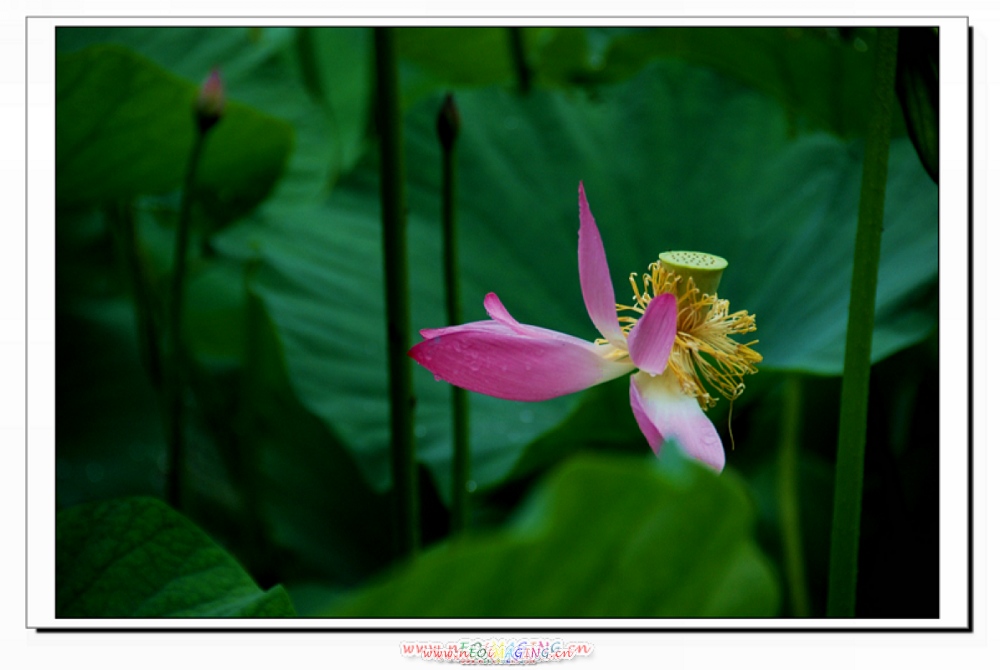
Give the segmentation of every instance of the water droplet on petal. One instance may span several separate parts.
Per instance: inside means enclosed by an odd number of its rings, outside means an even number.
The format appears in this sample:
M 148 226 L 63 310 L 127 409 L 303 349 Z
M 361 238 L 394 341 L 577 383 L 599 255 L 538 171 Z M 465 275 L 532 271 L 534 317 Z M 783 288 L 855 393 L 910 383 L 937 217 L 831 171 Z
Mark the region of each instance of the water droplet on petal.
M 441 375 L 435 374 L 434 373 L 433 377 L 435 381 L 441 381 L 442 379 Z

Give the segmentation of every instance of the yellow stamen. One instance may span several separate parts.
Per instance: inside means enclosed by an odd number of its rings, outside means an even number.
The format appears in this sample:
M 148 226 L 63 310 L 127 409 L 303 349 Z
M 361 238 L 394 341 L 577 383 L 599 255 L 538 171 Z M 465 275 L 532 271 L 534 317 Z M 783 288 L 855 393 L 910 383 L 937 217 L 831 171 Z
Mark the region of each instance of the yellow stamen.
M 641 291 L 636 279 L 636 272 L 629 276 L 635 302 L 631 305 L 616 305 L 619 312 L 631 312 L 641 317 L 653 297 L 672 292 L 677 298 L 677 331 L 673 349 L 667 366 L 677 377 L 685 393 L 696 398 L 703 409 L 714 406 L 718 400 L 706 390 L 705 382 L 723 397 L 733 402 L 744 390 L 743 375 L 757 373 L 755 365 L 762 360 L 761 355 L 751 349 L 757 340 L 745 344 L 737 342 L 729 337 L 734 334 L 744 334 L 756 331 L 755 317 L 744 310 L 729 314 L 729 300 L 720 300 L 716 294 L 704 294 L 697 286 L 693 277 L 685 277 L 671 270 L 661 260 L 649 265 L 650 272 L 643 275 Z M 623 332 L 627 335 L 638 320 L 636 316 L 619 316 Z

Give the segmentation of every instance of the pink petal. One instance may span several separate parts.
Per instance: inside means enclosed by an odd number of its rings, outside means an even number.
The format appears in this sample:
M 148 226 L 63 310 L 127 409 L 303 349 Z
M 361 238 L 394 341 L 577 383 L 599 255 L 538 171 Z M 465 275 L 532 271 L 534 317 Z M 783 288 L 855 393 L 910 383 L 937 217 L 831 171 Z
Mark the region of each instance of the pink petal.
M 493 332 L 499 329 L 503 329 L 504 325 L 490 320 L 484 320 L 453 326 L 439 328 L 423 329 L 419 331 L 422 337 L 426 340 L 452 334 L 469 332 L 475 330 L 479 330 L 489 332 Z
M 472 322 L 460 325 L 433 329 L 424 329 L 420 330 L 421 335 L 427 339 L 460 332 L 469 332 L 473 330 L 477 330 L 494 333 L 498 330 L 508 329 L 517 334 L 535 338 L 559 340 L 575 345 L 581 342 L 591 343 L 569 335 L 540 327 L 522 324 L 511 316 L 496 294 L 491 292 L 484 298 L 484 306 L 492 320 Z
M 652 375 L 663 374 L 670 356 L 676 333 L 676 322 L 677 318 L 676 297 L 670 293 L 657 296 L 649 303 L 643 315 L 630 331 L 627 342 L 631 359 L 639 369 Z
M 525 333 L 525 328 L 511 316 L 496 294 L 492 292 L 487 294 L 484 300 L 484 305 L 490 318 L 506 325 L 516 332 Z
M 518 324 L 515 330 L 502 321 L 485 321 L 447 328 L 421 331 L 427 339 L 411 348 L 409 355 L 439 379 L 469 390 L 504 399 L 523 401 L 540 401 L 579 391 L 628 373 L 635 368 L 626 357 L 612 362 L 603 355 L 615 351 L 610 345 L 600 345 L 542 328 Z
M 631 377 L 630 400 L 637 423 L 654 451 L 658 455 L 663 442 L 674 438 L 685 453 L 719 472 L 724 468 L 725 455 L 721 440 L 713 425 L 701 409 L 697 400 L 683 393 L 675 374 L 669 371 L 655 378 L 641 371 Z
M 602 239 L 590 210 L 582 181 L 579 188 L 580 227 L 579 231 L 578 260 L 582 294 L 590 317 L 597 330 L 611 343 L 621 348 L 626 348 L 625 340 L 619 325 L 613 288 Z

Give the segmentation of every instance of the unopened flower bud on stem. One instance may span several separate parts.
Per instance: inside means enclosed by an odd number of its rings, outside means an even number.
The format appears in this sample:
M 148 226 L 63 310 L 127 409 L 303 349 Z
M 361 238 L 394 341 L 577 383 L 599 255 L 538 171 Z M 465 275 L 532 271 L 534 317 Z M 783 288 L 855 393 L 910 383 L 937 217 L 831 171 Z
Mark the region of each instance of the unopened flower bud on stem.
M 218 69 L 213 69 L 201 86 L 195 106 L 195 114 L 199 128 L 202 133 L 206 132 L 218 122 L 222 115 L 225 107 L 225 89 Z

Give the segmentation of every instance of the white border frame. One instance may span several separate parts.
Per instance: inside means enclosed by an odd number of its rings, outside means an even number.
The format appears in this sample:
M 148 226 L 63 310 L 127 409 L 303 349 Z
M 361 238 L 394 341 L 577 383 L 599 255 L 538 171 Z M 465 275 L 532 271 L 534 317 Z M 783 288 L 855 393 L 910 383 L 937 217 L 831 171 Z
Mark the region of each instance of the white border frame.
M 634 629 L 779 630 L 914 630 L 967 629 L 970 625 L 970 556 L 969 421 L 969 280 L 968 21 L 963 18 L 778 17 L 761 19 L 689 18 L 480 18 L 344 18 L 317 20 L 298 18 L 196 18 L 192 19 L 130 18 L 65 18 L 40 17 L 27 19 L 27 176 L 28 310 L 27 450 L 28 482 L 27 541 L 28 597 L 25 625 L 35 628 L 275 629 L 335 629 L 548 630 Z M 638 25 L 866 25 L 941 25 L 940 172 L 940 296 L 940 352 L 941 360 L 940 619 L 930 620 L 723 619 L 599 620 L 378 619 L 374 620 L 299 619 L 288 621 L 267 620 L 61 619 L 55 618 L 55 475 L 55 253 L 55 145 L 55 26 L 60 25 L 313 25 L 317 23 L 335 25 Z

